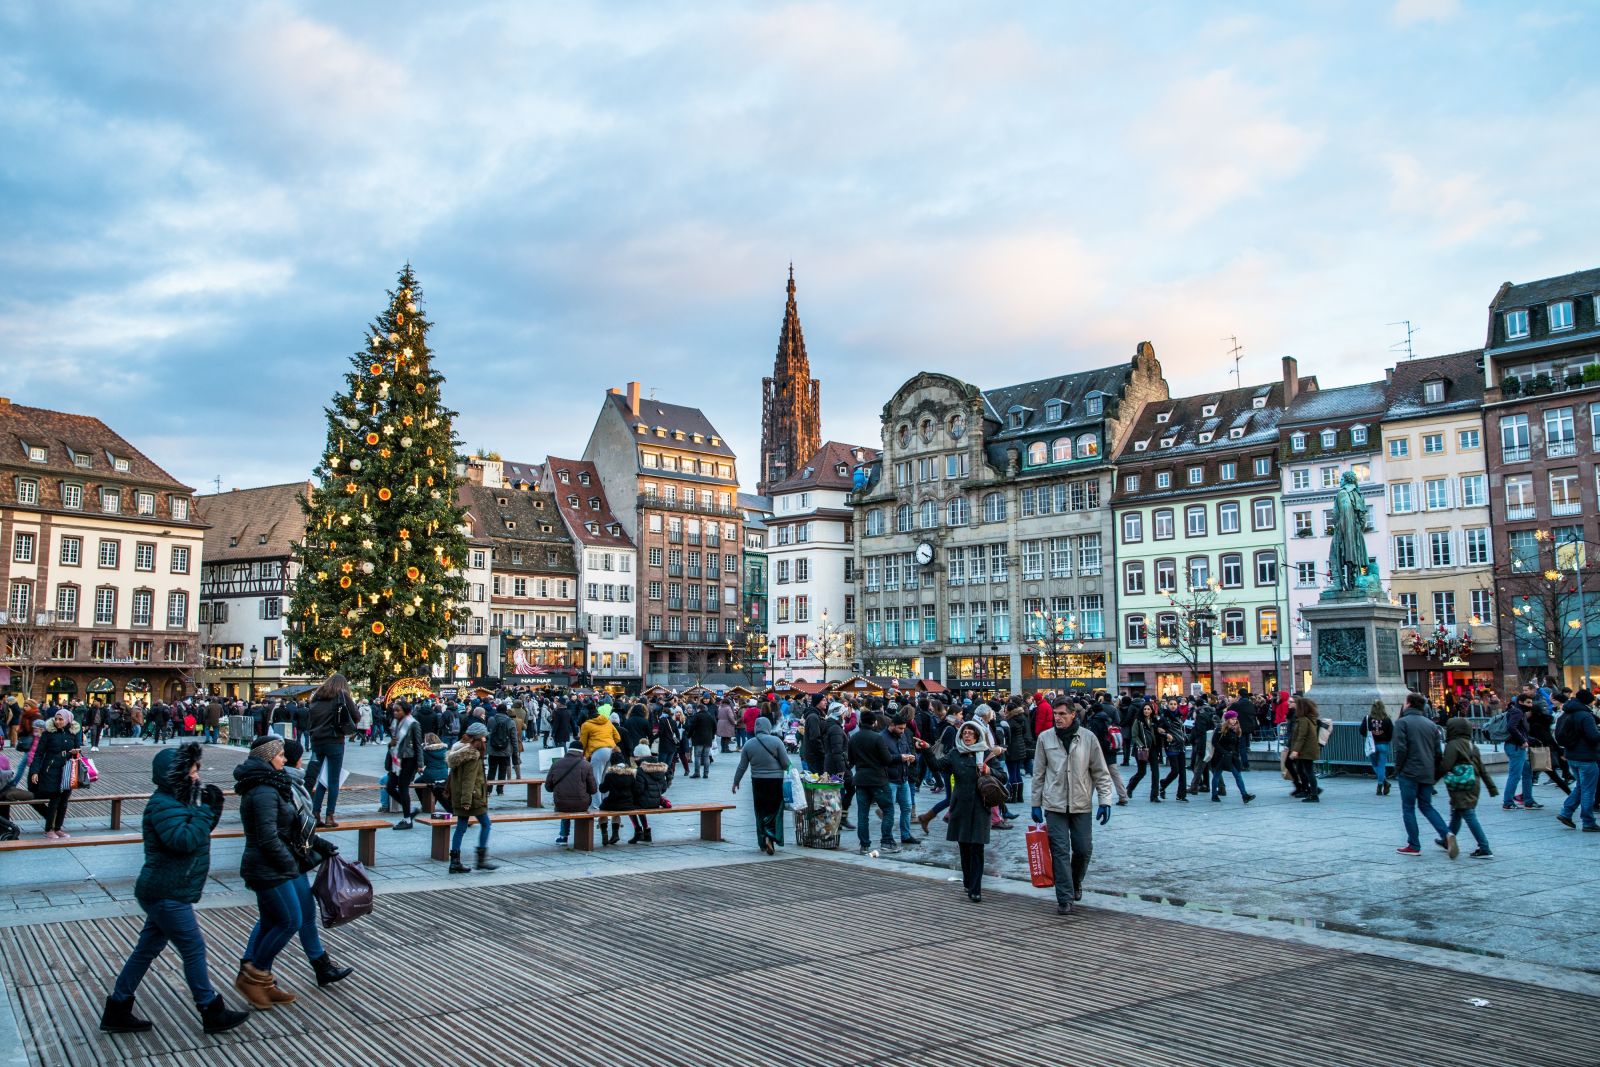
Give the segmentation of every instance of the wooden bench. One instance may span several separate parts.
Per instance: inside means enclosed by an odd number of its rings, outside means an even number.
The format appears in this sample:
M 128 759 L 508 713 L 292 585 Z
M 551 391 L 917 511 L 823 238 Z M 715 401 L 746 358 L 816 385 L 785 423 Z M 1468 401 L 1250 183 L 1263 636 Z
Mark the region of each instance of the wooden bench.
M 503 823 L 573 820 L 573 850 L 589 852 L 594 850 L 593 831 L 596 819 L 631 816 L 643 816 L 651 819 L 681 814 L 700 814 L 700 840 L 722 841 L 721 825 L 722 813 L 735 807 L 731 804 L 684 804 L 666 808 L 618 811 L 564 813 L 560 812 L 491 812 L 491 824 L 497 826 Z M 444 862 L 450 858 L 450 839 L 456 821 L 454 817 L 425 816 L 420 821 L 431 828 L 431 859 Z
M 21 839 L 10 841 L 0 841 L 0 852 L 131 844 L 140 844 L 143 840 L 142 835 L 126 834 L 93 834 L 59 839 Z M 376 830 L 390 828 L 391 824 L 384 820 L 345 820 L 334 827 L 318 829 L 321 835 L 350 831 L 358 832 L 358 857 L 363 866 L 371 867 L 376 865 Z M 237 839 L 245 837 L 242 827 L 219 827 L 211 833 L 212 840 Z
M 74 805 L 86 803 L 111 803 L 110 829 L 122 829 L 123 805 L 127 802 L 148 801 L 153 793 L 101 794 L 93 794 L 84 789 L 74 790 L 72 800 L 68 808 L 69 815 Z M 10 818 L 10 810 L 13 805 L 36 808 L 49 798 L 41 798 L 33 801 L 8 801 L 0 802 L 0 817 Z

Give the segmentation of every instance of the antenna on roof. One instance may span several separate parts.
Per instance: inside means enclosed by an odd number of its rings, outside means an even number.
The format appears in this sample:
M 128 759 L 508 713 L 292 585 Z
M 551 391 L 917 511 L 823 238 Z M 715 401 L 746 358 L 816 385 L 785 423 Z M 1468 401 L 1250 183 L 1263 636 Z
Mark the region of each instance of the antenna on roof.
M 221 479 L 219 475 L 213 479 L 215 489 L 215 493 L 220 494 L 221 484 Z
M 1412 338 L 1416 332 L 1420 332 L 1420 328 L 1413 327 L 1411 320 L 1399 320 L 1399 321 L 1387 323 L 1387 325 L 1403 325 L 1405 329 L 1405 337 L 1403 341 L 1399 341 L 1391 345 L 1388 350 L 1397 353 L 1403 350 L 1408 361 L 1414 358 Z
M 1242 387 L 1242 379 L 1240 365 L 1243 350 L 1234 334 L 1223 340 L 1230 341 L 1231 347 L 1228 353 L 1233 358 L 1235 365 L 1233 372 L 1236 378 L 1236 388 Z

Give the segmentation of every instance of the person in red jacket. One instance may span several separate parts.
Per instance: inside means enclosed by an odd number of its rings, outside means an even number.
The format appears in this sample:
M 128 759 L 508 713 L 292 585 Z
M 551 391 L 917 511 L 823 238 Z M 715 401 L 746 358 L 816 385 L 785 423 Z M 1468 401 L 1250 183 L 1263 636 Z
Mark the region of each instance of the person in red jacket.
M 1041 736 L 1050 730 L 1054 728 L 1053 708 L 1043 691 L 1036 691 L 1034 711 L 1035 715 L 1035 736 Z
M 1273 719 L 1274 725 L 1281 725 L 1287 720 L 1290 701 L 1289 691 L 1280 689 L 1276 694 L 1273 704 Z

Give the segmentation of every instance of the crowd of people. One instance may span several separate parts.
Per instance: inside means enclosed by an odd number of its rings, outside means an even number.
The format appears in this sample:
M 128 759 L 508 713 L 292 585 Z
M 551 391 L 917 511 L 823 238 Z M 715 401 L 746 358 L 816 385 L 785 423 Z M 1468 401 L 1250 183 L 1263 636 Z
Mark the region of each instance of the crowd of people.
M 630 820 L 629 844 L 651 843 L 650 812 L 667 807 L 676 777 L 707 779 L 718 757 L 735 761 L 730 790 L 749 782 L 757 847 L 770 855 L 785 845 L 785 806 L 803 811 L 814 788 L 836 790 L 840 830 L 854 831 L 861 854 L 876 855 L 920 845 L 938 819 L 945 839 L 957 846 L 966 898 L 981 903 L 985 847 L 1024 816 L 1046 831 L 1059 913 L 1068 914 L 1081 897 L 1093 852 L 1093 830 L 1133 800 L 1189 802 L 1193 796 L 1251 804 L 1252 746 L 1274 738 L 1290 796 L 1314 805 L 1324 798 L 1317 770 L 1333 726 L 1303 694 L 1159 697 L 1048 693 L 981 699 L 926 694 L 851 696 L 766 693 L 755 699 L 664 694 L 615 703 L 608 695 L 515 691 L 456 699 L 359 700 L 336 674 L 300 705 L 248 707 L 255 733 L 247 756 L 233 772 L 246 839 L 240 874 L 257 898 L 259 920 L 240 953 L 235 988 L 257 1011 L 293 1003 L 273 972 L 280 954 L 296 936 L 320 987 L 351 973 L 333 962 L 319 939 L 308 875 L 338 850 L 317 831 L 336 826 L 346 745 L 385 742 L 384 804 L 400 815 L 396 830 L 414 827 L 413 785 L 427 782 L 454 819 L 449 872 L 492 871 L 490 794 L 521 774 L 524 753 L 534 748 L 560 752 L 543 774 L 556 811 L 593 818 L 604 846 L 620 845 L 622 818 Z M 1437 705 L 1412 692 L 1395 715 L 1378 702 L 1358 726 L 1380 797 L 1399 785 L 1405 856 L 1423 855 L 1420 820 L 1434 831 L 1433 843 L 1455 859 L 1462 828 L 1473 834 L 1476 859 L 1494 854 L 1476 810 L 1483 791 L 1511 810 L 1538 810 L 1533 788 L 1540 774 L 1567 795 L 1557 818 L 1566 826 L 1600 833 L 1594 810 L 1600 774 L 1600 733 L 1590 692 L 1534 682 L 1503 704 L 1486 692 Z M 206 975 L 204 943 L 193 915 L 209 863 L 209 835 L 222 809 L 221 791 L 198 783 L 203 747 L 179 734 L 185 743 L 158 751 L 151 773 L 156 792 L 144 815 L 146 862 L 136 892 L 147 923 L 106 1004 L 103 1026 L 112 1032 L 147 1029 L 132 1007 L 140 978 L 168 942 L 177 947 L 205 1028 L 237 1026 L 248 1014 L 227 1008 Z M 59 837 L 71 790 L 61 789 L 62 767 L 95 746 L 81 710 L 64 707 L 16 724 L 18 761 L 9 788 L 26 787 L 44 810 L 46 835 Z M 1508 763 L 1503 787 L 1489 775 L 1476 740 L 1503 745 Z M 476 823 L 475 863 L 463 862 L 462 845 Z M 1432 803 L 1439 787 L 1446 790 L 1448 819 Z M 562 820 L 555 841 L 571 842 L 571 820 Z

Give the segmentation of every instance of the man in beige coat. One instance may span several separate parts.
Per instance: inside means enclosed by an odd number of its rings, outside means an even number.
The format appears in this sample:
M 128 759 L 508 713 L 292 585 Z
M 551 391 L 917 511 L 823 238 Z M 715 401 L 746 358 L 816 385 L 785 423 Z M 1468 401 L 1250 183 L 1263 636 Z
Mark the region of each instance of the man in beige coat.
M 1031 799 L 1033 822 L 1046 825 L 1054 870 L 1058 915 L 1070 915 L 1074 901 L 1081 899 L 1083 879 L 1092 855 L 1092 817 L 1103 825 L 1108 823 L 1115 789 L 1099 742 L 1091 732 L 1079 728 L 1076 707 L 1067 701 L 1053 708 L 1054 728 L 1038 735 Z M 1094 801 L 1096 791 L 1100 802 L 1096 813 Z

